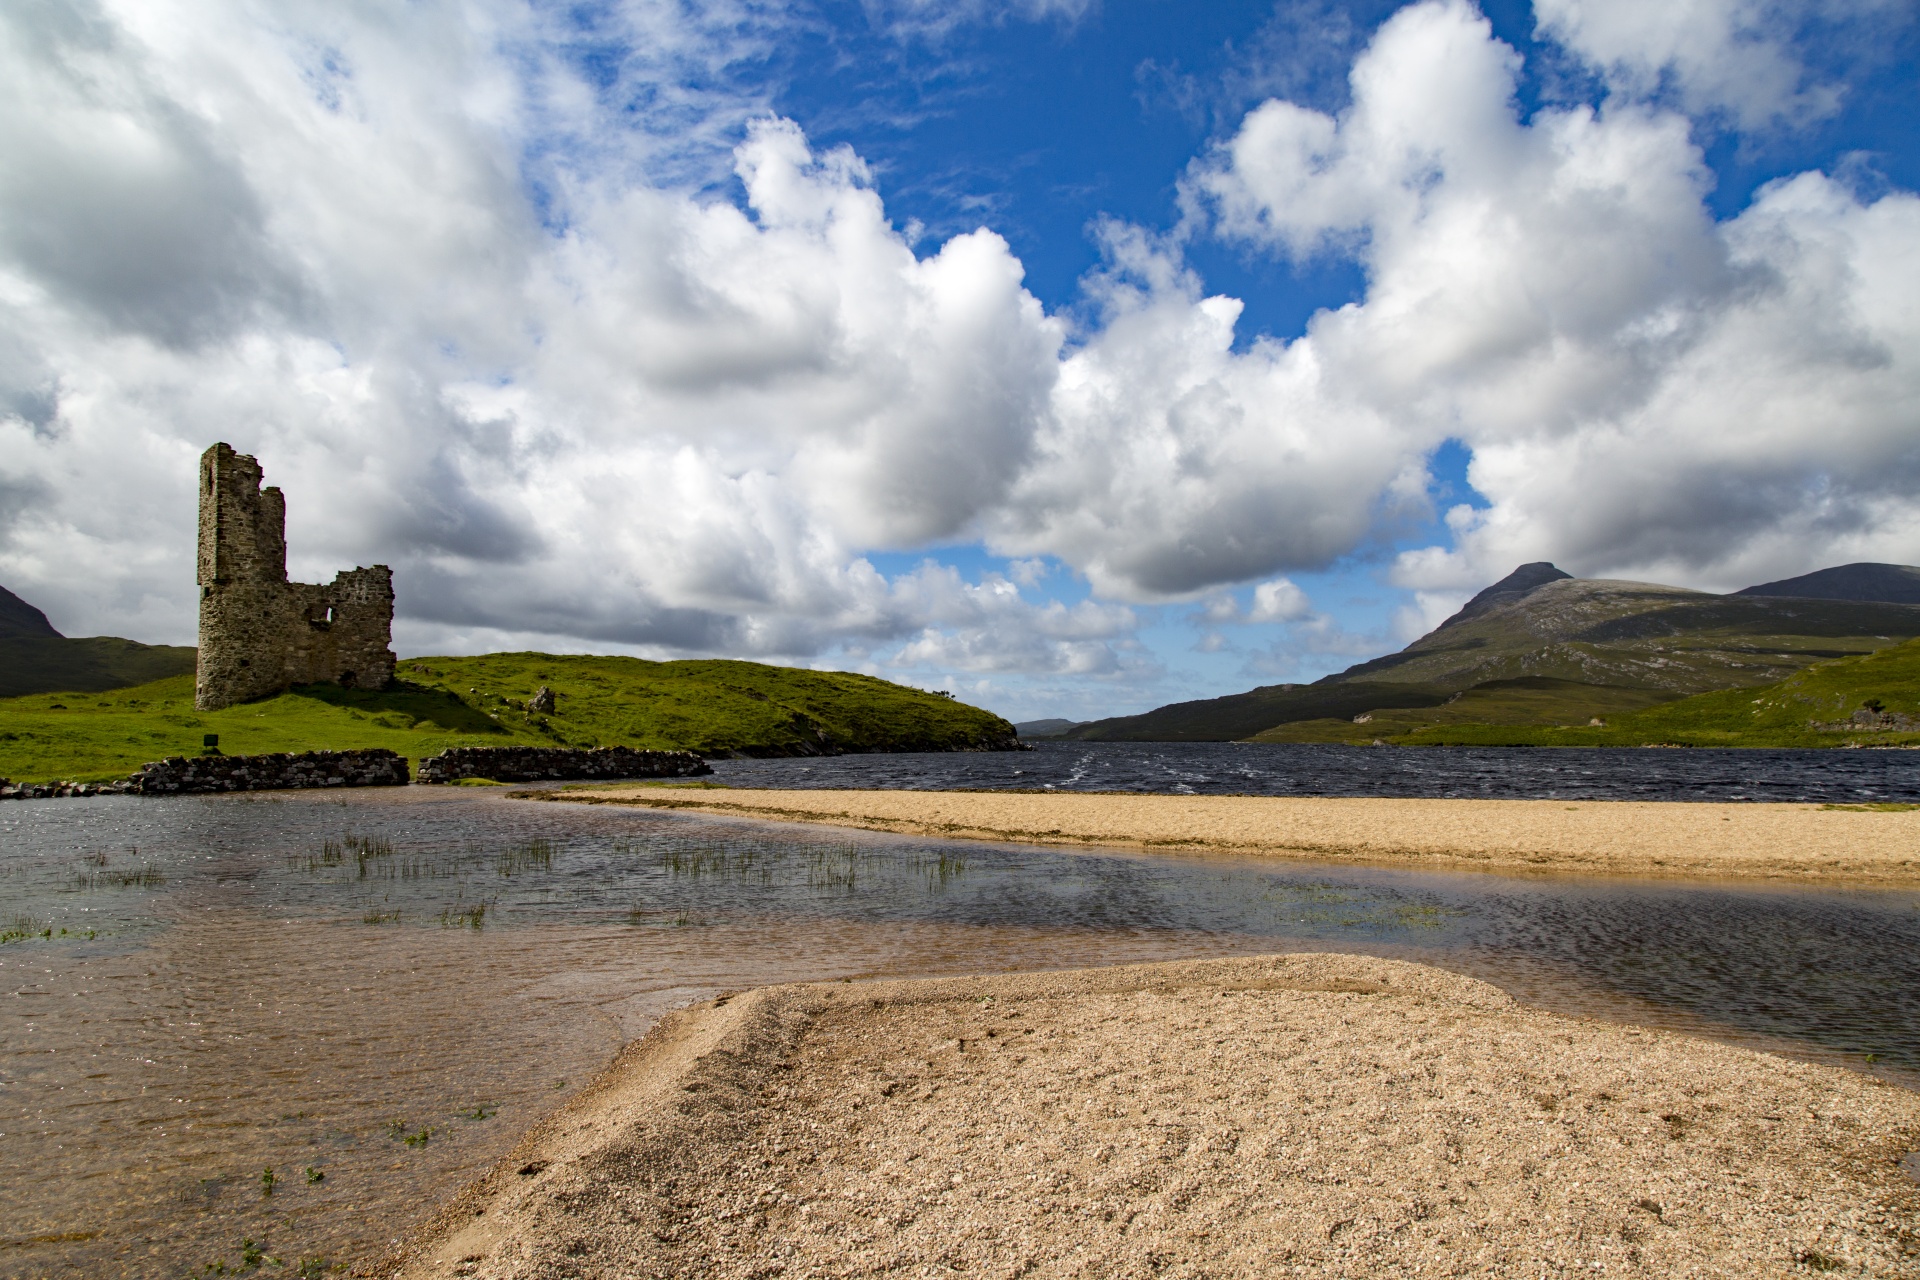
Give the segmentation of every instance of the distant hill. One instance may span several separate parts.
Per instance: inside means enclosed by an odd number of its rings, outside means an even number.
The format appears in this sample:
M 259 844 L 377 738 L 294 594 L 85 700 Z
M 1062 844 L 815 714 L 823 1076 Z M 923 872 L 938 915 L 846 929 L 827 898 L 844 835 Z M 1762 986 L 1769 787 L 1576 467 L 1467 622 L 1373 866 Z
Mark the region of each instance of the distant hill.
M 865 675 L 805 670 L 738 661 L 651 662 L 635 658 L 512 653 L 404 660 L 395 687 L 377 692 L 317 684 L 214 712 L 195 711 L 191 673 L 137 687 L 84 695 L 53 693 L 0 700 L 0 776 L 27 781 L 94 781 L 123 776 L 148 760 L 199 751 L 203 734 L 217 734 L 226 753 L 386 747 L 415 761 L 449 747 L 517 744 L 692 749 L 711 755 L 792 756 L 866 752 L 996 750 L 1017 746 L 1012 724 L 977 707 Z M 532 711 L 527 705 L 543 686 L 555 694 L 552 711 Z
M 1797 577 L 1744 588 L 1734 594 L 1742 596 L 1763 596 L 1920 604 L 1920 567 L 1866 562 L 1861 562 L 1821 570 Z
M 1174 740 L 1369 741 L 1420 725 L 1464 723 L 1579 724 L 1714 690 L 1772 684 L 1816 662 L 1869 653 L 1920 636 L 1920 603 L 1739 593 L 1723 596 L 1656 584 L 1575 579 L 1545 562 L 1528 565 L 1479 594 L 1466 607 L 1402 651 L 1363 663 L 1313 683 L 1268 686 L 1221 698 L 1174 704 L 1139 715 L 1092 722 L 1067 734 L 1087 740 Z
M 1548 726 L 1503 726 L 1481 723 L 1410 725 L 1404 734 L 1386 739 L 1399 744 L 1577 746 L 1789 747 L 1920 746 L 1920 639 L 1867 655 L 1817 663 L 1773 685 L 1705 693 L 1607 719 L 1600 725 Z M 1367 727 L 1394 735 L 1390 715 Z
M 1085 723 L 1061 718 L 1044 719 L 1015 723 L 1015 729 L 1023 739 L 1047 738 L 1061 736 Z
M 92 692 L 128 687 L 195 670 L 196 652 L 192 647 L 148 645 L 115 637 L 65 638 L 52 626 L 42 611 L 0 586 L 0 698 L 55 691 Z
M 62 638 L 43 613 L 4 587 L 0 587 L 0 639 L 24 638 Z

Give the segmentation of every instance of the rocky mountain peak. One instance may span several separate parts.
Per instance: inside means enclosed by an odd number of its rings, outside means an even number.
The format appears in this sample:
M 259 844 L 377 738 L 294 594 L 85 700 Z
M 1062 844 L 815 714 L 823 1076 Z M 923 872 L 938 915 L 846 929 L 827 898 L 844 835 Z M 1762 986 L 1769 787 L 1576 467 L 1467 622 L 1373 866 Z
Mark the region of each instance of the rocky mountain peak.
M 54 629 L 44 613 L 4 588 L 0 586 L 0 638 L 30 637 L 49 638 L 61 638 L 61 633 Z
M 1524 563 L 1504 578 L 1475 595 L 1461 610 L 1441 624 L 1438 630 L 1481 616 L 1505 605 L 1513 603 L 1540 587 L 1556 581 L 1567 580 L 1574 577 L 1549 562 Z

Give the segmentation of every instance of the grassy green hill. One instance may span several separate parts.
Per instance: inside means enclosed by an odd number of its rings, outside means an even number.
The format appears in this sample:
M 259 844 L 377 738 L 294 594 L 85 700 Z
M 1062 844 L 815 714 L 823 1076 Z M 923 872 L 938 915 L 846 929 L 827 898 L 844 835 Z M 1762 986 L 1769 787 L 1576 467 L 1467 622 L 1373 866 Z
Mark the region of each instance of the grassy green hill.
M 95 691 L 126 687 L 194 671 L 197 651 L 190 647 L 148 645 L 114 637 L 71 639 L 60 635 L 42 611 L 0 586 L 0 698 L 60 690 Z
M 195 671 L 196 651 L 193 647 L 148 645 L 114 637 L 72 638 L 15 636 L 0 638 L 0 698 L 52 691 L 97 691 L 123 688 L 183 674 L 190 676 Z
M 1819 663 L 1773 685 L 1711 692 L 1613 717 L 1602 716 L 1603 725 L 1503 726 L 1493 724 L 1411 725 L 1396 737 L 1377 732 L 1385 722 L 1347 728 L 1376 730 L 1373 736 L 1405 744 L 1762 747 L 1920 746 L 1920 641 L 1910 641 L 1870 655 Z
M 1165 706 L 1140 715 L 1099 721 L 1068 731 L 1067 737 L 1094 740 L 1372 741 L 1431 727 L 1583 724 L 1703 693 L 1768 685 L 1821 662 L 1874 652 L 1920 636 L 1920 605 L 1900 602 L 1709 594 L 1655 584 L 1548 577 L 1553 566 L 1536 564 L 1489 588 L 1447 622 L 1395 654 L 1366 662 L 1312 684 L 1267 686 L 1227 697 Z
M 864 675 L 803 670 L 728 660 L 652 662 L 631 658 L 510 653 L 479 656 L 403 660 L 393 689 L 377 692 L 318 685 L 209 713 L 194 710 L 191 674 L 108 692 L 43 694 L 0 700 L 0 775 L 21 781 L 97 781 L 121 777 L 151 759 L 198 752 L 204 734 L 217 734 L 227 754 L 375 747 L 390 748 L 416 761 L 448 747 L 522 744 L 589 747 L 607 745 L 768 755 L 1003 748 L 1015 738 L 1011 724 L 976 707 Z M 524 705 L 543 684 L 554 691 L 557 705 L 551 714 L 528 714 Z

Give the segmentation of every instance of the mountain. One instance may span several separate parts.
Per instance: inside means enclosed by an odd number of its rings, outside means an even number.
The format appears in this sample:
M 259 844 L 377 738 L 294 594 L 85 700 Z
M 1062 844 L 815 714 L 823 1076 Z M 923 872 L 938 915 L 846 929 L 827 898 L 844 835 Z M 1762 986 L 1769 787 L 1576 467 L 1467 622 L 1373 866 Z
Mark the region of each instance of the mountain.
M 1733 594 L 1743 596 L 1763 596 L 1920 604 L 1920 567 L 1861 562 L 1821 570 L 1797 577 L 1744 588 Z
M 59 691 L 92 692 L 128 687 L 195 670 L 196 652 L 192 647 L 147 645 L 116 637 L 66 638 L 55 629 L 42 611 L 0 586 L 0 698 Z
M 1038 720 L 1016 723 L 1014 727 L 1022 739 L 1059 737 L 1085 723 L 1061 718 L 1048 718 Z
M 1440 624 L 1442 629 L 1479 617 L 1504 605 L 1514 603 L 1536 588 L 1555 581 L 1571 579 L 1572 575 L 1547 562 L 1533 562 L 1519 567 L 1507 577 L 1478 593 L 1454 615 Z
M 1601 724 L 1512 726 L 1478 723 L 1412 725 L 1400 732 L 1386 716 L 1365 727 L 1398 744 L 1576 746 L 1803 747 L 1894 746 L 1920 747 L 1920 641 L 1910 641 L 1867 655 L 1817 663 L 1773 685 L 1705 693 L 1604 720 Z
M 1708 691 L 1776 683 L 1813 663 L 1871 652 L 1920 635 L 1920 604 L 1748 594 L 1718 595 L 1658 584 L 1573 578 L 1548 563 L 1525 565 L 1405 649 L 1311 683 L 1268 686 L 1227 697 L 1170 705 L 1140 715 L 1093 722 L 1066 735 L 1091 740 L 1168 740 L 1371 741 L 1390 725 L 1374 722 L 1391 712 L 1391 732 L 1411 732 L 1416 725 L 1447 723 L 1581 724 Z
M 51 624 L 44 613 L 5 588 L 0 586 L 0 639 L 23 638 L 64 638 Z
M 148 760 L 200 751 L 203 734 L 215 734 L 227 754 L 384 746 L 416 761 L 451 746 L 535 745 L 588 747 L 606 745 L 695 750 L 711 755 L 787 756 L 900 751 L 981 751 L 1018 747 L 1011 723 L 957 700 L 858 674 L 814 671 L 727 660 L 656 662 L 624 657 L 507 653 L 403 660 L 394 686 L 380 692 L 310 684 L 275 697 L 210 712 L 195 711 L 192 674 L 85 697 L 56 693 L 0 700 L 0 775 L 37 782 L 58 779 L 95 781 L 124 776 Z

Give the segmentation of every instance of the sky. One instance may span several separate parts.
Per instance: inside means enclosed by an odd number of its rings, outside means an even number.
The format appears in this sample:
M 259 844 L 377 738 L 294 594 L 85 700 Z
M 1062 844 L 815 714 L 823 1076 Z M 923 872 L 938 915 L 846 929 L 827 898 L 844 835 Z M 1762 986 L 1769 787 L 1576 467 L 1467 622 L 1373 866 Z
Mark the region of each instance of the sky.
M 570 4 L 501 0 L 17 0 L 0 9 L 0 580 L 71 634 L 192 643 L 196 456 L 216 440 L 255 455 L 287 496 L 291 573 L 309 582 L 370 562 L 394 567 L 401 655 L 522 649 L 740 658 L 872 673 L 1026 718 L 1088 719 L 1325 674 L 1402 646 L 1520 563 L 1723 591 L 1853 560 L 1920 561 L 1920 0 L 1545 0 L 1174 4 L 1155 0 L 615 0 Z

